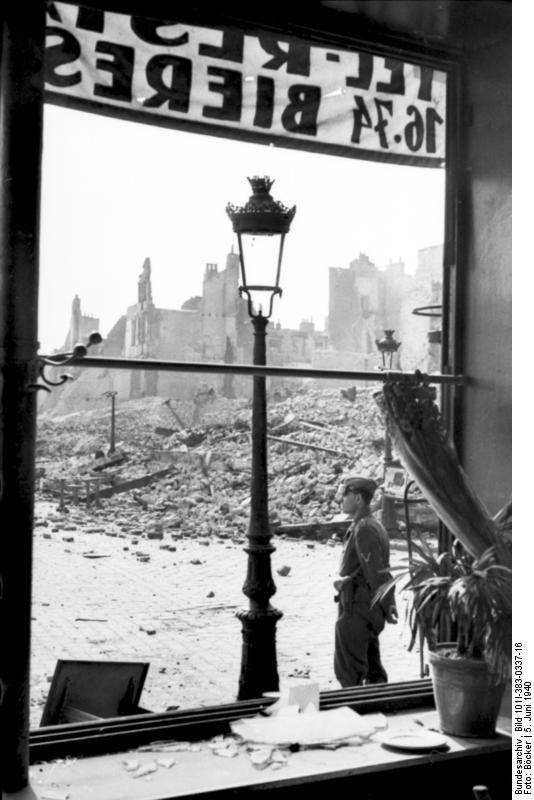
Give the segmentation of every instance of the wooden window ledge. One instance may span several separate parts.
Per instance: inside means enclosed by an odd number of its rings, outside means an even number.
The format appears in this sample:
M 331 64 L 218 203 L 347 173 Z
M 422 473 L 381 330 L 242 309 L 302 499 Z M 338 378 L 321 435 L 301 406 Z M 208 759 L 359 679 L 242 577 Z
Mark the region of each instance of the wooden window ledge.
M 507 776 L 511 750 L 511 739 L 502 728 L 494 738 L 470 739 L 446 737 L 449 750 L 423 753 L 392 751 L 372 739 L 360 745 L 343 746 L 333 750 L 318 748 L 303 749 L 290 755 L 287 764 L 275 771 L 269 767 L 261 770 L 254 766 L 245 751 L 230 759 L 216 755 L 206 742 L 201 742 L 198 751 L 187 750 L 171 753 L 132 750 L 88 757 L 56 759 L 31 765 L 31 779 L 35 796 L 30 793 L 5 796 L 5 800 L 44 800 L 48 797 L 69 800 L 169 800 L 187 797 L 226 797 L 247 796 L 253 791 L 275 792 L 280 796 L 300 796 L 311 791 L 310 783 L 321 783 L 321 792 L 352 787 L 361 798 L 385 797 L 384 791 L 394 791 L 394 796 L 441 798 L 455 789 L 455 800 L 469 797 L 472 784 L 485 783 L 496 792 L 496 782 Z M 436 726 L 436 712 L 424 708 L 387 715 L 388 730 L 417 729 L 416 718 L 427 727 Z M 126 769 L 125 762 L 130 759 L 143 764 L 160 759 L 172 759 L 172 765 L 161 764 L 152 774 L 135 778 Z M 401 790 L 405 782 L 410 792 L 405 795 Z

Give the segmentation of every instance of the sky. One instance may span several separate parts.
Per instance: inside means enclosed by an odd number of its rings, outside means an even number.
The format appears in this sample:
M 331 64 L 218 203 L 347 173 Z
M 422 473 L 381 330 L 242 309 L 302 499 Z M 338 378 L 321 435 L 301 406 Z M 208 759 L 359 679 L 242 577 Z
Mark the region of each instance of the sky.
M 243 204 L 251 193 L 246 177 L 257 174 L 274 177 L 273 198 L 298 208 L 285 244 L 281 281 L 283 297 L 275 300 L 273 319 L 293 328 L 303 319 L 312 319 L 321 331 L 328 311 L 328 267 L 345 267 L 363 251 L 379 267 L 402 258 L 407 272 L 414 273 L 418 249 L 443 243 L 445 170 L 384 164 L 235 141 L 134 123 L 46 104 L 44 126 L 41 220 L 39 339 L 42 353 L 62 346 L 68 331 L 72 298 L 78 293 L 83 312 L 100 318 L 100 332 L 105 336 L 119 317 L 137 300 L 137 282 L 145 257 L 151 258 L 153 299 L 156 307 L 177 309 L 191 296 L 201 294 L 205 264 L 209 262 L 224 266 L 226 255 L 237 243 L 225 210 L 227 202 Z

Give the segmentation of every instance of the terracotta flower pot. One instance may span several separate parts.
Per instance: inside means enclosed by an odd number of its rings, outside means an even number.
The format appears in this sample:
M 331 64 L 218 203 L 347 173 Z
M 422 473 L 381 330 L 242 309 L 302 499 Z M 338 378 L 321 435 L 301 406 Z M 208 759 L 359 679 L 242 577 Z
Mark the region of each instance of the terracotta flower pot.
M 433 686 L 440 727 L 443 732 L 451 735 L 467 737 L 486 737 L 494 735 L 496 722 L 506 683 L 497 683 L 483 660 L 458 657 L 454 655 L 455 651 L 455 644 L 445 644 L 439 646 L 437 651 L 429 653 Z

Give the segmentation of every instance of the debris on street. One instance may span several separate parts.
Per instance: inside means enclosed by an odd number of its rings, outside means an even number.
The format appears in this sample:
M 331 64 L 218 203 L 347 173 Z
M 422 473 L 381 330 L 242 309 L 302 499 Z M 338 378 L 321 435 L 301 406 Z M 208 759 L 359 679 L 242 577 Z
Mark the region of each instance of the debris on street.
M 96 512 L 102 507 L 108 528 L 115 525 L 131 532 L 141 520 L 148 538 L 162 538 L 171 531 L 178 537 L 209 537 L 214 535 L 242 541 L 246 532 L 249 512 L 251 456 L 250 433 L 250 411 L 246 400 L 216 399 L 208 405 L 193 427 L 186 427 L 187 411 L 178 400 L 162 402 L 158 396 L 117 402 L 117 424 L 121 433 L 121 450 L 112 456 L 95 459 L 95 455 L 105 452 L 109 421 L 107 408 L 77 412 L 64 416 L 43 415 L 39 420 L 38 453 L 40 494 L 45 499 L 56 497 L 63 513 L 72 513 L 83 527 L 81 509 L 91 509 L 91 524 L 98 520 Z M 334 495 L 343 474 L 361 472 L 381 482 L 383 469 L 383 424 L 372 396 L 373 388 L 364 387 L 355 398 L 343 397 L 337 390 L 302 390 L 268 407 L 269 501 L 272 528 L 301 523 L 329 523 L 340 510 Z M 170 408 L 176 430 L 163 438 L 157 430 L 168 424 Z M 37 520 L 43 526 L 55 520 Z

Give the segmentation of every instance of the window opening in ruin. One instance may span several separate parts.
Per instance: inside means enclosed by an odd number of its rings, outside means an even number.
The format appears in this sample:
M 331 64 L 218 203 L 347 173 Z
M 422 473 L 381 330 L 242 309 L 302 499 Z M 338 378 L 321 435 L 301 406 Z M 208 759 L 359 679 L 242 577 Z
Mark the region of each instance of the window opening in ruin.
M 382 363 L 375 342 L 390 328 L 401 343 L 395 367 L 440 372 L 440 344 L 426 335 L 437 323 L 412 314 L 413 307 L 442 303 L 445 169 L 384 163 L 310 151 L 304 144 L 286 149 L 278 138 L 261 144 L 150 126 L 49 105 L 45 108 L 40 317 L 42 352 L 64 351 L 99 326 L 104 338 L 98 354 L 116 357 L 251 364 L 252 335 L 246 308 L 238 296 L 238 254 L 225 209 L 227 202 L 244 203 L 249 194 L 246 178 L 255 174 L 274 177 L 273 196 L 298 209 L 286 244 L 281 280 L 283 290 L 268 328 L 268 364 L 373 371 Z M 71 382 L 40 401 L 36 546 L 32 728 L 37 725 L 55 658 L 131 659 L 150 652 L 151 666 L 142 702 L 150 711 L 235 700 L 240 653 L 240 629 L 233 612 L 243 605 L 244 544 L 249 498 L 250 379 L 229 373 L 225 375 L 79 369 Z M 335 687 L 332 668 L 333 604 L 329 571 L 337 570 L 336 534 L 344 527 L 333 496 L 341 476 L 356 471 L 384 480 L 385 436 L 372 396 L 378 384 L 273 377 L 268 380 L 270 509 L 277 533 L 273 572 L 278 589 L 273 601 L 286 613 L 277 634 L 280 678 L 317 677 L 323 689 Z M 391 631 L 391 669 L 390 681 L 419 677 L 419 655 L 406 656 L 407 628 Z M 415 105 L 403 130 L 409 151 L 430 147 L 441 123 L 429 110 L 424 121 Z M 374 129 L 383 143 L 389 106 L 377 99 L 372 122 L 365 102 L 358 94 L 353 125 Z M 67 620 L 72 637 L 51 648 L 46 630 L 58 613 Z M 66 562 L 61 601 L 46 577 L 49 560 Z M 116 392 L 114 457 L 109 455 L 110 392 Z M 421 527 L 434 536 L 436 519 L 421 510 Z M 313 629 L 319 637 L 294 650 L 301 631 Z M 313 603 L 309 598 L 309 566 L 316 570 Z M 128 611 L 119 610 L 121 596 L 128 596 Z M 322 610 L 330 622 L 315 624 Z M 222 644 L 213 647 L 215 630 Z

